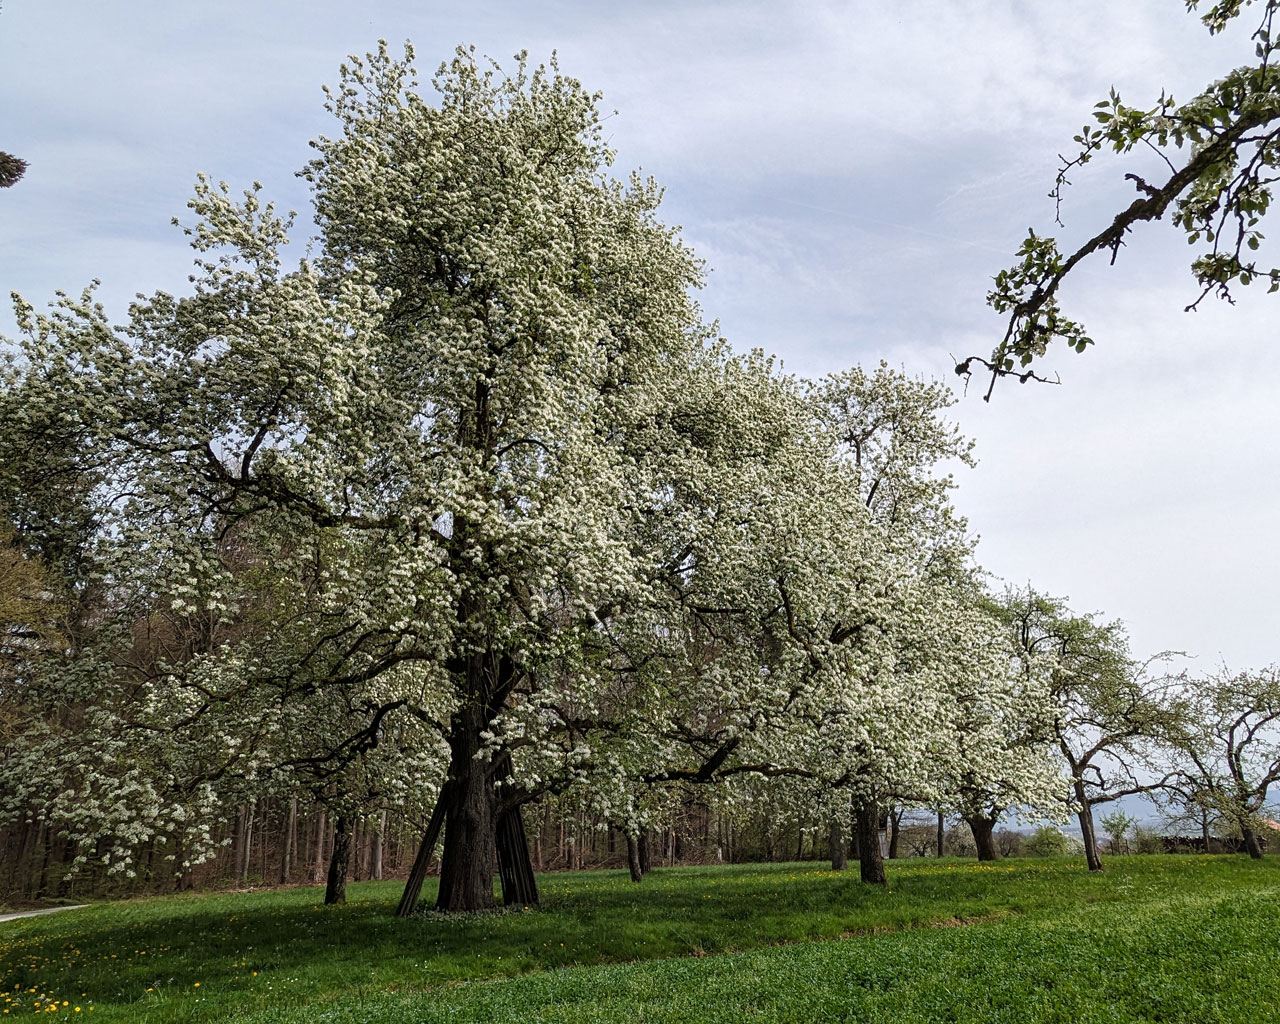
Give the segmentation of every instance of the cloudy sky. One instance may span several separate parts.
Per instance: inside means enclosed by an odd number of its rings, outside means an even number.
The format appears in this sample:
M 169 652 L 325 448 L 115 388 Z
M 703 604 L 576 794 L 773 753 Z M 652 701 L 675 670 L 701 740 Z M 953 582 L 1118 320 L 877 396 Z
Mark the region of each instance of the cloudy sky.
M 1166 87 L 1181 100 L 1252 53 L 1245 32 L 1212 39 L 1177 0 L 835 2 L 504 2 L 225 0 L 217 4 L 67 0 L 3 0 L 0 9 L 0 147 L 31 162 L 25 180 L 0 195 L 0 286 L 37 302 L 100 277 L 102 298 L 121 319 L 133 293 L 184 288 L 191 256 L 169 218 L 181 214 L 197 170 L 244 187 L 257 178 L 283 207 L 308 210 L 307 192 L 293 173 L 309 159 L 308 140 L 331 129 L 320 92 L 346 54 L 411 38 L 428 73 L 461 42 L 503 61 L 523 47 L 539 60 L 558 50 L 562 69 L 603 93 L 620 172 L 638 166 L 667 185 L 667 215 L 710 266 L 702 304 L 736 346 L 775 351 L 794 372 L 812 375 L 883 359 L 916 374 L 952 379 L 953 356 L 988 352 L 1002 329 L 983 296 L 1030 226 L 1050 231 L 1055 160 L 1111 85 L 1134 104 L 1149 103 Z M 981 538 L 980 561 L 997 576 L 1068 597 L 1074 608 L 1126 619 L 1139 654 L 1176 647 L 1197 655 L 1200 668 L 1262 666 L 1280 657 L 1278 388 L 1280 363 L 1270 346 L 1280 298 L 1246 294 L 1237 305 L 1180 311 L 1195 296 L 1186 244 L 1165 224 L 1135 236 L 1115 268 L 1086 264 L 1063 296 L 1099 343 L 1090 353 L 1056 359 L 1063 387 L 1003 385 L 985 406 L 976 385 L 952 412 L 978 444 L 979 468 L 961 473 L 957 502 Z M 1090 237 L 1133 194 L 1121 187 L 1124 168 L 1103 160 L 1078 175 L 1064 211 L 1064 247 Z M 2 313 L 0 333 L 14 334 L 12 314 Z

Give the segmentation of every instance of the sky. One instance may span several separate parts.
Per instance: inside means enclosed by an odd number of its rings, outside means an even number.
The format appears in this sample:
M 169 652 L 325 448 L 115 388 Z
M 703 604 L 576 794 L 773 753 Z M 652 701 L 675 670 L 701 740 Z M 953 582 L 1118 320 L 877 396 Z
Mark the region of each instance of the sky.
M 1279 365 L 1271 344 L 1280 296 L 1243 293 L 1235 306 L 1207 301 L 1196 314 L 1181 311 L 1196 296 L 1187 244 L 1167 223 L 1142 227 L 1111 268 L 1097 256 L 1064 287 L 1063 301 L 1098 342 L 1087 354 L 1060 353 L 1047 364 L 1062 386 L 1001 384 L 989 405 L 952 373 L 957 357 L 989 353 L 1004 327 L 983 297 L 1030 227 L 1054 234 L 1051 188 L 1059 157 L 1111 86 L 1133 105 L 1152 105 L 1163 88 L 1182 100 L 1253 54 L 1246 30 L 1211 38 L 1179 0 L 835 2 L 502 2 L 223 0 L 218 4 L 65 0 L 0 0 L 0 148 L 30 161 L 26 178 L 0 195 L 0 286 L 37 303 L 100 278 L 99 296 L 120 322 L 134 293 L 185 289 L 192 255 L 170 219 L 183 216 L 197 171 L 242 187 L 260 180 L 269 199 L 300 212 L 297 250 L 309 234 L 307 188 L 294 174 L 311 156 L 307 141 L 334 129 L 320 93 L 346 55 L 412 39 L 424 79 L 462 43 L 505 63 L 522 48 L 537 62 L 557 52 L 562 70 L 600 92 L 620 175 L 638 167 L 666 185 L 665 217 L 708 264 L 700 304 L 737 348 L 776 352 L 790 371 L 811 376 L 881 361 L 958 386 L 952 417 L 977 443 L 978 468 L 958 470 L 956 503 L 979 538 L 978 560 L 997 578 L 1067 598 L 1073 609 L 1125 620 L 1137 655 L 1172 649 L 1193 654 L 1192 671 L 1261 667 L 1280 659 L 1280 454 Z M 1057 233 L 1068 250 L 1093 234 L 1134 197 L 1122 173 L 1156 168 L 1100 159 L 1074 176 Z M 2 311 L 0 335 L 15 336 L 12 312 Z

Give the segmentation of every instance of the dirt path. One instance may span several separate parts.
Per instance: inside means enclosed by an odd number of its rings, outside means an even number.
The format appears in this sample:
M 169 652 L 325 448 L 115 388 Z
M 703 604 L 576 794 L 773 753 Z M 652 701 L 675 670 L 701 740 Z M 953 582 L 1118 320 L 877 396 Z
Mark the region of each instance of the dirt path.
M 0 922 L 24 918 L 49 914 L 69 910 L 79 909 L 88 905 L 70 905 L 57 907 L 8 913 L 0 913 Z

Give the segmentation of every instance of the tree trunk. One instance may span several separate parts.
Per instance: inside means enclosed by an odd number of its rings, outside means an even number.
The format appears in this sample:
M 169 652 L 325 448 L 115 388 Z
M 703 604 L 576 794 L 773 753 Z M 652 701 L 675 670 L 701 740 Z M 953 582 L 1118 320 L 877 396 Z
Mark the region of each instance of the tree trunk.
M 971 829 L 977 850 L 978 861 L 995 861 L 999 859 L 999 855 L 994 843 L 993 832 L 998 816 L 994 814 L 987 816 L 965 816 L 965 820 Z
M 649 833 L 647 829 L 642 831 L 638 839 L 638 856 L 640 869 L 643 875 L 649 874 L 652 870 L 650 849 Z
M 832 817 L 829 829 L 829 842 L 831 858 L 831 867 L 833 871 L 844 871 L 847 865 L 847 858 L 840 818 Z
M 269 824 L 268 803 L 264 801 L 263 812 L 260 816 L 259 851 L 260 865 L 259 877 L 262 885 L 267 884 L 268 874 L 268 838 Z
M 529 847 L 520 807 L 515 807 L 500 816 L 497 822 L 496 845 L 504 906 L 518 905 L 529 906 L 537 905 L 540 899 L 529 851 Z
M 370 877 L 374 880 L 382 880 L 384 867 L 383 863 L 384 853 L 384 837 L 387 825 L 387 813 L 385 809 L 380 812 L 378 828 L 374 836 L 371 856 Z
M 53 841 L 53 830 L 49 824 L 45 823 L 43 827 L 43 845 L 38 883 L 35 893 L 35 899 L 44 898 L 48 893 L 48 880 Z M 1257 856 L 1261 856 L 1260 851 Z
M 540 901 L 521 806 L 514 806 L 497 817 L 495 841 L 504 905 L 537 905 Z M 495 783 L 503 783 L 512 778 L 512 761 L 509 753 L 502 757 L 494 772 Z
M 643 878 L 643 871 L 641 866 L 640 849 L 640 843 L 636 836 L 628 833 L 626 837 L 628 864 L 631 882 L 640 883 Z
M 291 863 L 294 853 L 294 845 L 296 841 L 297 797 L 291 799 L 288 821 L 284 832 L 279 879 L 280 885 L 289 882 Z
M 1255 831 L 1250 827 L 1246 825 L 1242 827 L 1242 833 L 1245 849 L 1251 859 L 1258 860 L 1263 859 L 1263 854 L 1260 841 Z
M 937 815 L 936 840 L 937 856 L 940 858 L 944 856 L 945 844 L 945 817 L 943 812 L 939 811 Z
M 1078 814 L 1089 872 L 1101 872 L 1103 867 L 1098 846 L 1091 804 L 1087 799 L 1083 783 L 1078 778 L 1074 783 L 1075 792 L 1080 808 Z
M 246 813 L 244 829 L 244 838 L 241 850 L 242 858 L 238 879 L 241 885 L 246 884 L 251 863 L 253 832 L 257 802 L 255 798 L 250 804 Z
M 351 829 L 346 816 L 340 813 L 336 819 L 331 855 L 328 870 L 324 905 L 342 904 L 346 902 L 346 886 L 351 850 Z
M 445 818 L 447 798 L 446 794 L 450 784 L 446 781 L 442 787 L 422 841 L 420 845 L 395 914 L 399 917 L 408 917 L 416 910 L 430 861 L 434 853 Z
M 889 837 L 887 857 L 892 860 L 899 858 L 900 823 L 903 811 L 898 808 L 890 807 L 888 814 Z
M 317 809 L 317 814 L 314 831 L 314 845 L 310 871 L 312 884 L 318 884 L 324 877 L 324 841 L 326 834 L 326 812 L 322 809 Z
M 351 861 L 352 865 L 352 881 L 359 882 L 364 880 L 363 867 L 363 846 L 365 842 L 367 831 L 363 815 L 358 815 L 353 826 L 352 851 Z
M 451 721 L 449 784 L 443 792 L 447 793 L 444 838 L 437 909 L 444 912 L 474 911 L 494 908 L 493 869 L 495 861 L 496 797 L 489 764 L 476 760 L 482 745 L 481 733 L 489 723 L 479 700 L 470 700 L 455 712 Z M 471 692 L 481 692 L 478 683 Z M 469 677 L 475 670 L 473 665 L 468 671 Z M 473 655 L 471 661 L 477 661 L 480 656 Z
M 857 830 L 861 880 L 865 883 L 886 885 L 887 881 L 881 851 L 879 837 L 879 810 L 874 800 L 867 800 L 856 805 Z
M 242 864 L 244 856 L 244 824 L 246 812 L 246 807 L 240 806 L 234 824 L 232 834 L 231 861 L 231 877 L 235 882 L 240 879 L 242 872 Z

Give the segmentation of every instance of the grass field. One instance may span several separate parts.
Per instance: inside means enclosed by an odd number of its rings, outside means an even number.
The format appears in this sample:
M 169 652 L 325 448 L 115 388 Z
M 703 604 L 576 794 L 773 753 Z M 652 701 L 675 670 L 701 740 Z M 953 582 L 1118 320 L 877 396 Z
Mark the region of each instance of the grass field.
M 0 924 L 0 1007 L 6 1015 L 84 1015 L 105 1022 L 265 1022 L 604 1021 L 720 1022 L 931 1021 L 983 1022 L 1280 1021 L 1280 858 L 1168 856 L 1112 859 L 1104 876 L 1090 877 L 1075 860 L 1022 860 L 983 865 L 959 860 L 895 862 L 887 890 L 862 886 L 853 875 L 804 864 L 668 869 L 633 886 L 622 871 L 543 876 L 544 907 L 455 919 L 428 914 L 405 922 L 390 916 L 400 890 L 396 883 L 353 884 L 346 907 L 323 908 L 318 888 L 139 900 Z

